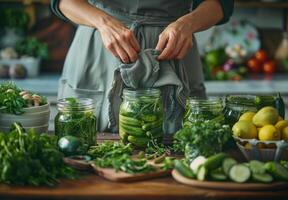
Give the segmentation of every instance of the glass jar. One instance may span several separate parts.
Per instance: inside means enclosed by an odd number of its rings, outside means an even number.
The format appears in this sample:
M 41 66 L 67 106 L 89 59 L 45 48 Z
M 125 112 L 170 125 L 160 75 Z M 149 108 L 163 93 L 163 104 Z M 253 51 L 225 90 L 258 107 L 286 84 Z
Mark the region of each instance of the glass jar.
M 223 106 L 222 103 L 222 98 L 213 97 L 208 99 L 192 98 L 188 99 L 186 105 L 186 109 L 184 117 L 183 124 L 185 126 L 189 126 L 194 122 L 209 120 L 213 119 L 221 115 L 222 115 Z
M 55 118 L 55 133 L 59 139 L 64 136 L 69 135 L 75 136 L 81 140 L 83 146 L 88 147 L 96 144 L 96 117 L 94 114 L 94 104 L 93 99 L 85 98 L 66 98 L 58 100 L 58 113 Z
M 120 106 L 119 117 L 119 133 L 121 140 L 125 143 L 130 142 L 136 147 L 141 148 L 145 148 L 149 142 L 158 142 L 162 141 L 163 137 L 163 110 L 162 101 L 159 89 L 151 89 L 139 90 L 123 89 L 123 101 Z
M 228 124 L 232 126 L 238 121 L 241 115 L 245 112 L 249 111 L 253 112 L 257 112 L 257 106 L 255 102 L 255 99 L 256 97 L 252 95 L 229 95 L 225 97 L 225 104 L 224 113 L 225 119 Z

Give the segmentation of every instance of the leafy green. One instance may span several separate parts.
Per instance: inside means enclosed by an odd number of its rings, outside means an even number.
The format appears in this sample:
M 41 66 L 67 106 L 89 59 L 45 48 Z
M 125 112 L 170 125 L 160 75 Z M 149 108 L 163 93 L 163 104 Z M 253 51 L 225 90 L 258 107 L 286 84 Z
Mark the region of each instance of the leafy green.
M 18 87 L 12 82 L 5 82 L 1 84 L 0 85 L 0 112 L 9 113 L 19 115 L 19 114 L 23 114 L 24 112 L 23 108 L 25 108 L 29 107 L 30 102 L 27 100 L 23 99 L 23 98 L 20 94 L 21 91 L 24 91 Z M 47 99 L 44 97 L 39 95 L 41 98 L 40 105 L 44 105 L 47 104 Z M 38 95 L 38 94 L 26 91 L 30 94 L 33 95 L 33 94 Z
M 103 143 L 96 146 L 90 147 L 88 154 L 89 155 L 94 159 L 94 163 L 99 167 L 104 168 L 113 168 L 117 171 L 121 171 L 132 174 L 141 173 L 147 173 L 153 171 L 155 171 L 155 169 L 152 165 L 148 164 L 146 159 L 133 159 L 132 156 L 132 148 L 130 143 L 126 145 L 123 144 L 118 142 L 110 142 L 108 141 Z
M 191 126 L 187 126 L 177 132 L 174 136 L 174 150 L 184 152 L 187 159 L 191 159 L 195 158 L 200 155 L 207 157 L 222 151 L 224 145 L 228 140 L 231 136 L 230 127 L 227 125 L 223 125 L 224 117 L 220 116 L 212 120 L 205 121 L 203 122 L 197 121 L 191 124 Z
M 24 40 L 17 42 L 15 48 L 18 54 L 30 56 L 43 59 L 48 59 L 49 55 L 48 48 L 47 44 L 40 42 L 38 39 L 34 38 L 25 38 Z
M 52 186 L 56 184 L 59 178 L 69 178 L 73 179 L 76 178 L 76 172 L 71 168 L 66 166 L 63 161 L 63 154 L 57 149 L 57 137 L 44 134 L 37 134 L 31 129 L 26 134 L 20 124 L 14 123 L 9 134 L 0 133 L 0 182 L 16 185 L 34 185 L 32 186 L 45 185 Z

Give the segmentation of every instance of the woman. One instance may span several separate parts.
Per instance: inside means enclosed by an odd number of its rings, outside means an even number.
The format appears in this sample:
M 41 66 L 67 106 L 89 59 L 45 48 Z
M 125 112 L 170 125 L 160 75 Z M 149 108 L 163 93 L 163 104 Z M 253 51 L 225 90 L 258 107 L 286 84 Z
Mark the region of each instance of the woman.
M 202 67 L 193 33 L 207 29 L 216 24 L 221 24 L 227 22 L 233 11 L 233 0 L 194 0 L 192 12 L 190 8 L 192 0 L 77 0 L 51 0 L 51 6 L 54 13 L 64 20 L 68 20 L 79 25 L 66 59 L 59 89 L 59 98 L 71 96 L 83 97 L 90 97 L 96 100 L 96 113 L 98 117 L 98 129 L 102 131 L 108 128 L 112 131 L 117 131 L 117 123 L 112 118 L 118 114 L 119 98 L 115 93 L 115 88 L 119 87 L 118 78 L 115 74 L 121 63 L 135 63 L 144 49 L 155 49 L 160 52 L 156 60 L 164 66 L 171 66 L 182 83 L 181 87 L 185 98 L 192 96 L 205 97 L 205 88 L 203 82 Z M 176 103 L 172 110 L 178 110 L 169 117 L 164 120 L 172 122 L 164 127 L 166 133 L 173 133 L 180 128 L 184 109 L 183 101 L 176 101 L 177 96 L 176 92 L 172 98 L 166 96 L 164 106 L 171 107 L 174 98 Z

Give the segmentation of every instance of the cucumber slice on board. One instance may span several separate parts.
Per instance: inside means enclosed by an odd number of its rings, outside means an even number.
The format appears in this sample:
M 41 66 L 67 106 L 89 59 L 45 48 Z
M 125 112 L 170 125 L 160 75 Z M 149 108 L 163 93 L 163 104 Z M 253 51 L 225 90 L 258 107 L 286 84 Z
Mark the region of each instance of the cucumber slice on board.
M 223 171 L 219 170 L 214 170 L 209 173 L 210 178 L 214 181 L 223 181 L 227 180 L 227 176 L 225 175 Z
M 228 175 L 229 175 L 229 172 L 232 166 L 238 163 L 237 162 L 235 159 L 231 158 L 225 158 L 222 163 L 222 168 L 225 174 Z
M 249 163 L 250 170 L 251 170 L 254 175 L 254 173 L 257 174 L 264 174 L 266 170 L 265 169 L 265 164 L 263 162 L 255 160 L 251 160 Z
M 273 178 L 270 174 L 266 173 L 259 174 L 255 173 L 252 174 L 252 179 L 257 182 L 268 183 L 273 181 Z
M 272 175 L 277 179 L 285 181 L 288 181 L 288 170 L 280 164 L 275 162 L 267 162 L 265 165 L 265 169 Z
M 227 157 L 227 154 L 223 153 L 219 153 L 213 156 L 211 156 L 205 161 L 204 165 L 207 170 L 213 170 L 219 168 L 222 164 L 223 160 Z
M 237 164 L 233 166 L 232 166 L 229 172 L 229 177 L 232 181 L 236 182 L 241 183 L 247 182 L 250 178 L 251 174 L 250 168 L 242 164 Z
M 200 166 L 204 164 L 207 159 L 203 156 L 199 156 L 197 157 L 191 162 L 190 167 L 195 174 L 197 174 L 197 172 Z
M 204 181 L 206 179 L 208 172 L 207 168 L 203 165 L 201 165 L 198 170 L 197 175 L 197 179 L 201 181 Z

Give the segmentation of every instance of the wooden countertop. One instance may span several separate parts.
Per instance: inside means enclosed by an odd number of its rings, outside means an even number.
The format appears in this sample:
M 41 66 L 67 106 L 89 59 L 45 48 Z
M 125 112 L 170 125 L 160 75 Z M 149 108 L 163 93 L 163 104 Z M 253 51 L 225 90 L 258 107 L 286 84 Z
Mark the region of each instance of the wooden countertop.
M 187 186 L 179 184 L 170 177 L 145 181 L 130 183 L 116 183 L 107 181 L 96 175 L 90 175 L 79 180 L 63 180 L 57 187 L 53 188 L 37 187 L 38 188 L 28 187 L 16 187 L 4 185 L 0 185 L 0 199 L 15 199 L 20 198 L 39 199 L 43 198 L 48 199 L 102 199 L 100 200 L 109 199 L 139 199 L 137 200 L 145 199 L 147 200 L 174 199 L 172 200 L 181 199 L 244 199 L 288 199 L 288 191 L 283 190 L 275 191 L 264 191 L 260 192 L 248 191 L 250 192 L 238 191 L 210 190 Z
M 175 200 L 180 199 L 194 199 L 192 200 L 201 199 L 233 199 L 238 200 L 243 199 L 276 199 L 278 200 L 283 199 L 288 200 L 288 190 L 267 191 L 231 191 L 219 190 L 203 189 L 195 187 L 187 186 L 178 183 L 171 177 L 162 178 L 130 183 L 119 183 L 108 181 L 94 174 L 90 174 L 82 177 L 78 180 L 62 180 L 58 186 L 52 188 L 46 187 L 19 187 L 0 184 L 0 200 L 21 199 L 25 198 L 28 199 L 94 199 L 99 199 L 103 200 L 108 199 L 116 199 L 118 200 L 123 199 L 152 200 L 171 199 Z M 118 136 L 115 134 L 98 134 L 98 138 L 99 142 L 109 139 L 117 140 Z

